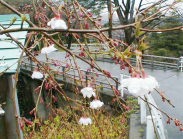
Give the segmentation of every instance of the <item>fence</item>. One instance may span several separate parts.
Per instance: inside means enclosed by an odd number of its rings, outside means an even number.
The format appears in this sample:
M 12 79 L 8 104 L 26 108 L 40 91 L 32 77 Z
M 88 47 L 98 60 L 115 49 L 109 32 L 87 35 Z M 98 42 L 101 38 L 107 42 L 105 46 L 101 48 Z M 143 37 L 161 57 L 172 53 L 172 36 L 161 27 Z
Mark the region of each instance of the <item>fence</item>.
M 180 69 L 180 65 L 181 63 L 180 58 L 169 57 L 159 56 L 151 55 L 147 55 L 143 54 L 142 62 L 145 66 L 148 65 L 148 67 L 153 68 L 163 67 L 163 69 L 175 69 L 179 70 Z M 133 57 L 131 60 L 135 62 L 136 62 L 136 61 Z
M 183 71 L 183 56 L 179 58 L 171 57 L 157 56 L 153 55 L 149 55 L 143 54 L 142 63 L 148 68 L 155 68 L 172 69 L 176 69 L 182 71 Z M 87 46 L 89 50 L 96 51 L 97 51 L 102 48 L 105 50 L 107 50 L 109 49 L 107 45 L 105 44 L 97 44 L 93 43 L 95 44 L 86 44 L 88 45 L 82 44 L 83 46 Z M 107 55 L 98 56 L 98 54 L 93 54 L 93 57 L 97 60 L 105 62 L 113 62 L 111 58 Z M 74 49 L 79 48 L 79 45 L 77 44 L 72 44 L 72 46 Z M 136 62 L 136 58 L 130 58 L 132 63 L 134 63 Z M 67 44 L 64 45 L 67 46 Z
M 146 124 L 146 139 L 154 139 L 156 138 L 155 133 L 158 133 L 158 137 L 161 139 L 166 139 L 164 127 L 162 120 L 163 117 L 162 116 L 161 112 L 156 109 L 157 105 L 154 100 L 151 94 L 149 94 L 145 95 L 146 100 L 147 99 L 149 110 L 152 115 L 147 115 L 147 103 L 143 100 L 138 97 L 138 102 L 140 106 L 140 120 L 141 124 Z M 124 78 L 129 78 L 130 76 L 122 74 L 121 75 L 120 81 L 121 83 Z M 121 89 L 121 94 L 123 97 L 123 91 L 124 91 L 121 86 L 120 91 Z M 155 128 L 155 132 L 154 130 Z
M 55 79 L 60 80 L 66 83 L 76 84 L 79 86 L 87 86 L 90 82 L 90 85 L 94 86 L 96 88 L 100 88 L 98 89 L 102 92 L 105 92 L 106 94 L 111 96 L 113 95 L 111 86 L 115 86 L 116 89 L 118 89 L 118 78 L 113 76 L 113 79 L 109 78 L 108 78 L 103 74 L 98 72 L 90 71 L 82 69 L 72 68 L 68 68 L 65 66 L 64 65 L 60 66 L 56 66 L 53 64 L 49 62 L 49 66 L 53 73 L 53 71 L 55 71 L 54 75 Z M 37 68 L 37 66 L 32 62 L 24 59 L 21 65 L 21 72 L 23 72 L 30 75 L 35 68 Z M 47 63 L 45 62 L 40 62 L 45 65 Z

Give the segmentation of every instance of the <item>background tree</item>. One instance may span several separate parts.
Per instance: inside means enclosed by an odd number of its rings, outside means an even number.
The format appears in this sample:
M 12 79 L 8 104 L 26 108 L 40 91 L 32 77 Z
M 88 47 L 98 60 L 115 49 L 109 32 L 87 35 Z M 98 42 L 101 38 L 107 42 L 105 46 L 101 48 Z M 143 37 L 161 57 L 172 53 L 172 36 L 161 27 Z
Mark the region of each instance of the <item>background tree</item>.
M 149 53 L 162 56 L 174 56 L 179 57 L 183 55 L 183 32 L 180 30 L 174 30 L 176 31 L 166 32 L 161 32 L 151 33 L 149 37 L 149 43 L 151 47 Z M 169 28 L 177 26 L 182 26 L 183 24 L 183 18 L 180 16 L 175 15 L 174 17 L 173 15 L 169 18 L 168 18 L 158 26 L 160 26 L 160 28 Z
M 178 17 L 177 15 L 182 15 L 182 13 L 180 9 L 180 4 L 178 9 L 177 6 L 178 1 L 171 2 L 167 2 L 167 0 L 149 1 L 148 2 L 144 0 L 137 1 L 133 0 L 105 0 L 101 2 L 95 1 L 96 0 L 91 0 L 88 2 L 92 5 L 106 5 L 106 6 L 108 10 L 109 17 L 110 17 L 108 21 L 110 21 L 105 25 L 111 28 L 115 26 L 112 20 L 112 18 L 110 14 L 112 11 L 114 19 L 114 15 L 115 11 L 116 11 L 119 22 L 122 25 L 126 25 L 133 24 L 139 22 L 140 22 L 140 28 L 144 28 L 152 30 L 153 29 L 157 28 L 162 27 L 163 22 L 167 22 L 167 19 L 174 18 L 174 19 Z M 141 33 L 141 35 L 137 37 L 134 29 L 137 27 L 132 26 L 128 26 L 130 27 L 124 29 L 123 32 L 124 36 L 123 41 L 129 45 L 134 44 L 132 43 L 137 44 L 139 40 L 136 40 L 136 38 L 140 39 L 143 35 L 147 34 L 147 32 Z M 108 33 L 110 38 L 112 38 L 113 31 L 109 28 Z M 172 11 L 174 11 L 175 17 L 170 17 L 173 15 L 169 14 L 170 11 L 170 6 Z M 166 26 L 168 27 L 172 27 L 179 26 L 178 24 L 172 24 L 172 26 Z M 93 6 L 88 6 L 86 4 L 82 6 L 86 6 L 88 7 L 86 8 L 91 8 Z M 82 3 L 86 2 L 81 0 L 81 4 Z M 110 10 L 112 9 L 111 8 L 116 10 L 114 11 Z M 147 49 L 147 46 L 146 48 L 143 49 Z M 166 27 L 165 25 L 164 28 Z
M 106 0 L 79 0 L 78 2 L 84 7 L 87 9 L 88 9 L 88 11 L 92 12 L 94 15 L 99 16 L 100 16 L 101 11 L 105 8 L 106 8 Z
M 18 9 L 19 9 L 23 8 L 25 4 L 30 4 L 31 2 L 31 0 L 4 0 L 15 8 Z M 0 5 L 0 14 L 4 14 L 13 13 L 13 12 L 5 7 L 6 6 Z

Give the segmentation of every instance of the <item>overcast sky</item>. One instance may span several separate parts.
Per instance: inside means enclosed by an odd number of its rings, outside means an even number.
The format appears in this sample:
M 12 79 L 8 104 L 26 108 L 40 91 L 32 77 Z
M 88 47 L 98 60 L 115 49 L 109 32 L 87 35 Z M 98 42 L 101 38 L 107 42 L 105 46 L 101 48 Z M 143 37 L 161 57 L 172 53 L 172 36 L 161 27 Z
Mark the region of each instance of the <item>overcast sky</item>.
M 108 21 L 108 12 L 107 8 L 105 9 L 101 12 L 102 19 L 102 23 L 107 23 Z M 160 1 L 158 0 L 143 0 L 144 7 L 149 5 L 155 2 Z M 179 9 L 182 14 L 183 14 L 183 0 L 182 1 L 179 5 L 176 5 L 176 9 Z M 135 0 L 135 9 L 137 9 L 138 5 L 140 1 L 141 0 Z M 114 22 L 118 20 L 116 12 L 113 16 L 113 18 Z M 175 0 L 168 0 L 164 3 L 166 4 L 170 4 Z

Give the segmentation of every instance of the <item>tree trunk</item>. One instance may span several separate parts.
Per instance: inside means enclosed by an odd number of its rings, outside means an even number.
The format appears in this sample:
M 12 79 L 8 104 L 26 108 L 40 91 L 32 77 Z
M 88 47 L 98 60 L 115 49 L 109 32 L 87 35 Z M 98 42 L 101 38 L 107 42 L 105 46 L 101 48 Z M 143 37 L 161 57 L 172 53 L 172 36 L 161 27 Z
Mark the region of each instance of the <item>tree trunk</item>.
M 134 10 L 133 10 L 134 8 L 135 0 L 132 1 L 128 0 L 124 6 L 125 7 L 120 6 L 119 1 L 120 0 L 114 0 L 115 7 L 120 7 L 117 10 L 117 14 L 121 25 L 126 25 L 134 22 Z M 131 26 L 130 28 L 126 28 L 124 31 L 124 34 L 125 38 L 124 38 L 126 43 L 130 45 L 134 40 L 133 29 Z
M 109 15 L 109 28 L 108 32 L 109 38 L 112 38 L 112 6 L 111 8 L 112 4 L 111 0 L 107 0 L 108 11 Z

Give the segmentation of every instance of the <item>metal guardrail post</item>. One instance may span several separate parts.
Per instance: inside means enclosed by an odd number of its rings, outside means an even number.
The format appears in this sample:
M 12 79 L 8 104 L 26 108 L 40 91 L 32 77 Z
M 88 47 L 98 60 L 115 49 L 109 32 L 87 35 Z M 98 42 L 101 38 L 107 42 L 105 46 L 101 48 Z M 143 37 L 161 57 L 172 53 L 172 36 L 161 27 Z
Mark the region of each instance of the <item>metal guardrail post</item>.
M 63 80 L 65 80 L 65 67 L 62 67 L 63 76 Z
M 87 87 L 88 85 L 88 76 L 89 72 L 87 70 L 85 73 L 86 85 Z
M 30 59 L 31 71 L 33 71 L 33 61 L 31 60 Z
M 116 88 L 118 91 L 118 78 L 116 78 Z
M 168 69 L 167 68 L 166 64 L 165 62 L 163 68 L 164 66 L 164 70 Z
M 155 58 L 151 57 L 151 66 L 153 69 L 154 65 L 154 59 Z
M 183 56 L 181 56 L 179 60 L 179 65 L 180 63 L 179 67 L 182 73 L 183 69 Z
M 146 139 L 156 139 L 154 128 L 153 121 L 155 121 L 155 117 L 153 115 L 153 118 L 150 114 L 148 117 L 147 115 L 147 120 L 146 133 Z
M 177 67 L 177 71 L 179 71 L 179 64 L 180 64 L 179 60 L 180 58 L 176 61 Z
M 141 124 L 146 124 L 146 104 L 141 98 L 140 100 L 140 116 Z M 144 97 L 143 96 L 143 98 L 144 98 Z M 147 139 L 148 139 L 148 138 L 147 137 Z
M 124 91 L 123 93 L 124 89 L 123 91 L 122 80 L 124 79 L 124 75 L 122 74 L 120 74 L 120 82 L 121 86 L 120 87 L 120 93 L 122 98 L 124 95 Z

